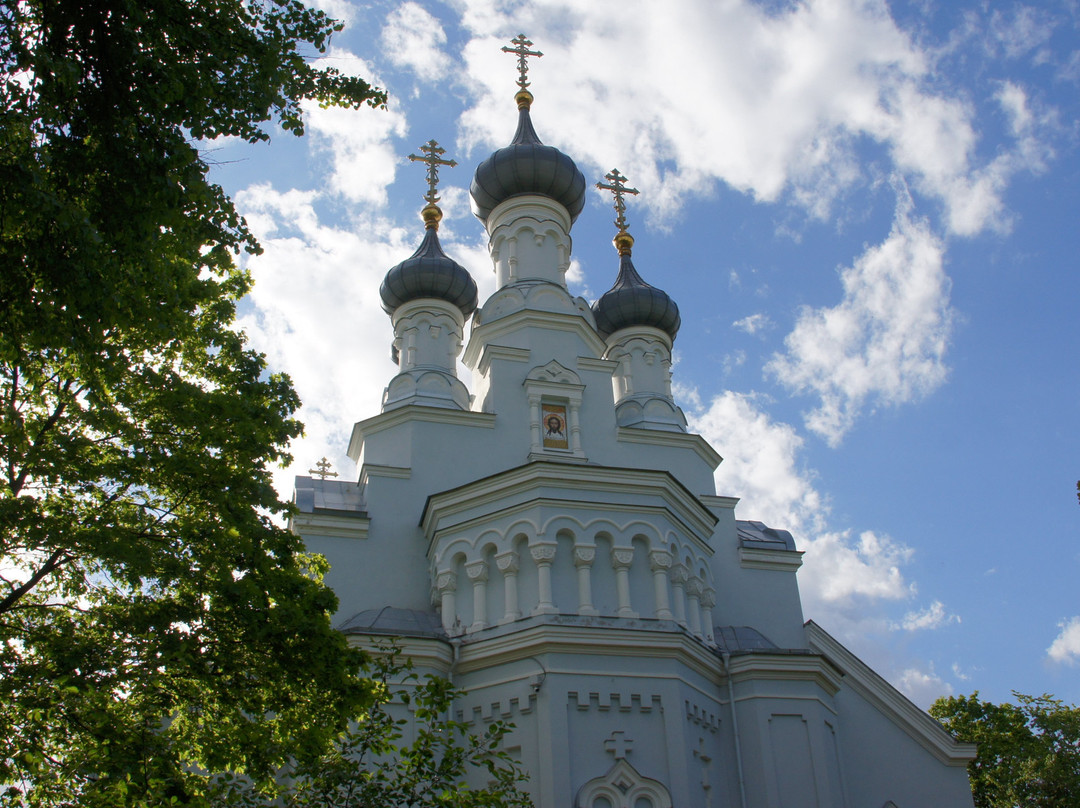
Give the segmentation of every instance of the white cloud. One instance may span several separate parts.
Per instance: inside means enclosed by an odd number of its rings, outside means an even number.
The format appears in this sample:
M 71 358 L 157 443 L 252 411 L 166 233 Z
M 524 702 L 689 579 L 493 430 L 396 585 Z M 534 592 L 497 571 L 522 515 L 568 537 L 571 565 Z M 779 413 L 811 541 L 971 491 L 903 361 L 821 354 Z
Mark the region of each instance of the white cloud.
M 1055 25 L 1051 16 L 1048 12 L 1028 6 L 1021 5 L 1013 8 L 1008 14 L 996 9 L 990 17 L 990 30 L 994 45 L 1000 46 L 1006 57 L 1016 59 L 1034 50 L 1038 51 L 1046 44 L 1052 35 Z M 1037 62 L 1044 59 L 1038 52 L 1035 57 Z
M 962 619 L 957 615 L 948 613 L 941 601 L 935 600 L 925 609 L 907 612 L 900 622 L 894 624 L 893 628 L 908 631 L 930 630 L 939 628 L 945 625 L 960 623 Z
M 313 148 L 330 156 L 332 167 L 329 176 L 330 190 L 353 202 L 385 204 L 387 197 L 386 189 L 394 181 L 397 166 L 401 163 L 399 148 L 391 139 L 403 137 L 408 131 L 405 117 L 391 97 L 388 110 L 360 111 L 338 107 L 322 108 L 315 102 L 304 102 L 304 112 Z M 335 65 L 348 64 L 350 73 L 364 76 L 375 85 L 381 83 L 370 66 L 350 52 L 331 49 L 326 59 Z
M 449 57 L 442 49 L 447 40 L 443 27 L 436 18 L 416 2 L 406 2 L 391 12 L 382 31 L 382 41 L 386 55 L 396 66 L 409 68 L 423 81 L 435 81 L 446 76 L 450 69 L 451 62 Z
M 772 327 L 773 323 L 766 313 L 756 313 L 733 322 L 733 327 L 750 335 L 753 335 L 761 331 Z
M 772 357 L 765 370 L 795 392 L 818 395 L 821 403 L 805 417 L 808 427 L 836 446 L 867 404 L 894 405 L 917 400 L 940 386 L 947 374 L 944 357 L 954 314 L 949 305 L 949 281 L 943 269 L 943 246 L 924 221 L 912 219 L 906 205 L 901 205 L 889 237 L 881 244 L 869 248 L 854 264 L 840 273 L 845 297 L 837 306 L 802 310 L 792 332 L 785 338 L 785 353 Z
M 1047 654 L 1050 660 L 1056 663 L 1074 665 L 1080 662 L 1080 615 L 1058 623 L 1061 631 L 1047 650 Z
M 927 709 L 938 697 L 953 695 L 953 689 L 951 685 L 938 676 L 931 665 L 928 670 L 922 670 L 914 667 L 906 669 L 898 675 L 896 683 L 898 689 L 920 708 Z
M 812 475 L 799 467 L 798 456 L 804 442 L 792 426 L 774 421 L 760 408 L 755 396 L 727 392 L 712 400 L 706 409 L 698 405 L 688 412 L 691 429 L 703 435 L 725 458 L 716 475 L 718 490 L 721 494 L 732 493 L 740 496 L 739 512 L 742 518 L 757 519 L 776 527 L 791 530 L 798 535 L 821 528 L 826 507 L 824 500 L 813 484 Z
M 760 200 L 773 201 L 786 194 L 812 216 L 824 218 L 836 198 L 864 180 L 863 146 L 875 142 L 889 154 L 893 167 L 921 192 L 942 203 L 948 228 L 963 235 L 1008 225 L 1001 196 L 1011 174 L 1025 165 L 1019 160 L 980 162 L 974 105 L 942 88 L 934 69 L 934 57 L 897 26 L 883 3 L 854 0 L 810 0 L 777 10 L 749 2 L 675 4 L 658 15 L 649 0 L 610 4 L 571 0 L 537 0 L 508 9 L 487 0 L 465 0 L 462 22 L 475 36 L 462 53 L 477 100 L 462 120 L 462 145 L 505 145 L 513 129 L 511 72 L 498 47 L 519 30 L 526 30 L 546 56 L 529 74 L 537 98 L 533 115 L 540 134 L 600 171 L 615 164 L 629 176 L 657 221 L 668 221 L 690 194 L 708 194 L 719 180 Z M 548 124 L 557 113 L 559 127 Z
M 804 584 L 808 582 L 804 598 L 819 598 L 827 602 L 849 600 L 854 596 L 875 599 L 900 600 L 908 597 L 913 590 L 904 577 L 900 567 L 911 560 L 914 550 L 888 537 L 866 530 L 853 539 L 850 531 L 824 533 L 802 545 L 806 551 Z
M 758 396 L 726 392 L 704 405 L 692 391 L 676 390 L 686 409 L 691 430 L 700 433 L 725 457 L 716 474 L 717 492 L 739 494 L 738 518 L 761 520 L 772 526 L 793 531 L 798 548 L 806 553 L 799 577 L 804 614 L 865 655 L 875 658 L 875 663 L 882 671 L 898 671 L 880 641 L 898 625 L 890 611 L 913 596 L 916 587 L 903 573 L 915 553 L 909 546 L 877 531 L 831 530 L 828 525 L 830 514 L 827 498 L 817 489 L 815 472 L 801 466 L 802 439 L 791 425 L 773 420 L 761 408 L 763 401 Z

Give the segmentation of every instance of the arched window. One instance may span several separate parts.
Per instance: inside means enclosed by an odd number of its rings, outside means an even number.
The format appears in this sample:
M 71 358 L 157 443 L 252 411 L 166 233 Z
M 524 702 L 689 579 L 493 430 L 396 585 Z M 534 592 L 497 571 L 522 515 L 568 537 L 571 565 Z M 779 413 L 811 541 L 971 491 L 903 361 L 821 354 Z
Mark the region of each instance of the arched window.
M 624 759 L 619 759 L 605 775 L 593 779 L 584 784 L 579 791 L 575 804 L 576 808 L 672 808 L 671 797 L 666 787 L 658 781 L 641 775 L 635 768 Z

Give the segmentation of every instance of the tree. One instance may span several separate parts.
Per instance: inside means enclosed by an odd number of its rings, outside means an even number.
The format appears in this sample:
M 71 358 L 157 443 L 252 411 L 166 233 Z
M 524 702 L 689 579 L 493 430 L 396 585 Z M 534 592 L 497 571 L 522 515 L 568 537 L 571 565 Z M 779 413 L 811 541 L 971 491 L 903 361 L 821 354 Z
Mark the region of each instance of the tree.
M 293 416 L 299 402 L 287 378 L 271 373 L 233 325 L 235 306 L 251 283 L 233 256 L 259 247 L 224 192 L 211 182 L 198 143 L 221 136 L 266 141 L 275 127 L 301 135 L 303 101 L 359 107 L 386 103 L 381 89 L 311 62 L 340 24 L 296 0 L 24 0 L 0 5 L 0 504 L 0 805 L 208 805 L 232 777 L 250 785 L 250 794 L 270 800 L 284 771 L 311 766 L 378 701 L 379 683 L 363 675 L 365 660 L 329 623 L 337 601 L 321 581 L 321 566 L 277 520 L 286 508 L 272 489 L 268 466 L 285 460 L 287 444 L 302 429 Z
M 979 700 L 977 691 L 969 696 L 939 698 L 930 708 L 930 713 L 961 741 L 978 743 L 978 756 L 968 765 L 976 808 L 1012 808 L 1016 806 L 1038 806 L 1042 808 L 1072 808 L 1080 803 L 1080 708 L 1067 705 L 1047 695 L 1036 697 L 1013 693 L 1017 703 L 995 704 Z

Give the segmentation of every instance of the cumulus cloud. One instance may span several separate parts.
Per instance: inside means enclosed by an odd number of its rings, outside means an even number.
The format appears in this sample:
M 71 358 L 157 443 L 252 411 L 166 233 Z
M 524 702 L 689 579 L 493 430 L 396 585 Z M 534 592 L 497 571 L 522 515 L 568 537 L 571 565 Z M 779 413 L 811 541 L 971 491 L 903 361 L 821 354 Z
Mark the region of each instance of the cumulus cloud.
M 898 689 L 920 708 L 926 709 L 939 697 L 953 695 L 953 687 L 934 672 L 933 665 L 926 670 L 912 667 L 904 670 L 899 675 L 896 682 Z
M 825 218 L 836 198 L 865 180 L 863 145 L 876 144 L 911 185 L 943 206 L 947 228 L 964 236 L 1007 224 L 1002 197 L 1007 178 L 1026 164 L 1012 155 L 988 163 L 979 157 L 975 110 L 964 97 L 943 87 L 934 71 L 934 57 L 897 26 L 884 4 L 845 0 L 811 0 L 777 9 L 750 2 L 681 2 L 656 15 L 649 0 L 631 0 L 615 5 L 574 0 L 538 0 L 506 9 L 487 0 L 465 0 L 462 23 L 474 35 L 462 54 L 477 101 L 462 119 L 462 145 L 507 143 L 514 119 L 507 113 L 513 90 L 499 46 L 519 30 L 528 30 L 547 58 L 530 73 L 537 99 L 533 117 L 540 133 L 598 169 L 617 164 L 641 191 L 657 222 L 669 221 L 690 194 L 709 194 L 719 181 L 767 202 L 787 196 L 813 217 Z M 1018 22 L 1007 36 L 1020 43 L 1031 29 Z M 549 126 L 556 103 L 559 127 Z
M 315 102 L 304 102 L 304 111 L 313 148 L 331 159 L 329 178 L 330 189 L 350 201 L 381 205 L 387 202 L 387 187 L 395 180 L 396 168 L 401 162 L 393 138 L 401 138 L 408 132 L 405 116 L 391 98 L 389 109 L 375 114 L 359 114 L 354 110 L 338 107 L 322 108 Z M 375 85 L 380 83 L 371 66 L 348 51 L 331 50 L 325 58 L 336 65 L 348 64 L 350 73 L 364 76 Z
M 705 408 L 698 403 L 687 413 L 691 428 L 705 437 L 725 458 L 716 475 L 718 492 L 736 494 L 741 498 L 739 509 L 744 518 L 759 519 L 773 526 L 791 530 L 797 534 L 822 528 L 826 502 L 814 486 L 812 474 L 799 466 L 799 454 L 804 441 L 791 425 L 773 420 L 762 410 L 756 397 L 729 391 L 715 398 Z
M 248 261 L 255 283 L 238 320 L 253 346 L 266 354 L 272 367 L 288 373 L 303 403 L 299 416 L 305 424 L 305 435 L 293 444 L 294 465 L 275 474 L 275 485 L 282 496 L 290 495 L 293 474 L 303 474 L 324 454 L 350 477 L 352 464 L 345 455 L 352 423 L 379 412 L 383 388 L 396 371 L 388 356 L 393 335 L 390 320 L 382 310 L 378 290 L 385 271 L 414 252 L 423 232 L 418 220 L 402 226 L 364 208 L 357 208 L 349 229 L 328 225 L 318 217 L 319 191 L 279 190 L 263 183 L 236 194 L 236 201 L 263 247 L 263 254 Z M 482 270 L 491 263 L 481 246 L 455 242 L 447 238 L 442 241 L 449 254 L 472 270 L 483 295 L 490 293 L 494 278 Z
M 765 313 L 756 313 L 733 322 L 733 327 L 750 335 L 753 335 L 763 330 L 770 328 L 773 324 L 770 318 Z
M 386 56 L 397 66 L 411 69 L 420 79 L 430 82 L 445 77 L 450 68 L 451 60 L 442 49 L 448 39 L 440 21 L 416 2 L 406 2 L 391 12 L 382 31 L 382 41 Z
M 1047 650 L 1047 654 L 1050 660 L 1058 664 L 1076 665 L 1080 660 L 1080 615 L 1058 623 L 1061 631 Z
M 868 404 L 894 405 L 916 400 L 935 390 L 948 375 L 944 357 L 954 315 L 949 303 L 950 284 L 944 270 L 943 246 L 925 221 L 911 218 L 909 205 L 901 205 L 890 236 L 883 243 L 871 247 L 850 266 L 842 270 L 843 300 L 833 307 L 805 308 L 785 341 L 785 353 L 774 356 L 765 370 L 793 391 L 816 395 L 821 403 L 805 416 L 808 427 L 836 446 Z
M 957 615 L 948 613 L 943 603 L 936 599 L 930 605 L 923 609 L 908 612 L 899 622 L 894 624 L 893 628 L 908 631 L 930 630 L 939 628 L 946 625 L 960 623 L 962 619 Z

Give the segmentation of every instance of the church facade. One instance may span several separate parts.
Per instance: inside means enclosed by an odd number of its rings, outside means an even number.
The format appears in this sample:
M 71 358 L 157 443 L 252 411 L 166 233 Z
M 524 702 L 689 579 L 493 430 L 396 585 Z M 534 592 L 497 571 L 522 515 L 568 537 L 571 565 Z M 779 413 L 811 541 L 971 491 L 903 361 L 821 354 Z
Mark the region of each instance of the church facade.
M 796 574 L 802 558 L 790 533 L 736 517 L 736 498 L 716 494 L 713 473 L 722 459 L 702 437 L 691 433 L 671 393 L 671 349 L 680 324 L 677 304 L 637 274 L 624 215 L 625 178 L 614 171 L 605 179 L 616 200 L 618 271 L 613 287 L 592 305 L 567 290 L 572 225 L 585 204 L 586 181 L 569 156 L 541 143 L 531 124 L 523 37 L 514 41 L 522 64 L 516 136 L 477 167 L 471 190 L 474 211 L 485 227 L 498 288 L 482 305 L 469 272 L 446 255 L 438 242 L 437 169 L 446 163 L 434 141 L 424 146 L 429 173 L 424 239 L 415 255 L 390 270 L 380 292 L 394 329 L 392 353 L 398 369 L 385 390 L 382 411 L 355 424 L 348 452 L 360 468 L 358 481 L 297 477 L 292 528 L 332 564 L 327 579 L 340 599 L 340 628 L 359 642 L 393 636 L 421 673 L 439 674 L 467 692 L 455 705 L 457 717 L 479 727 L 498 718 L 515 724 L 506 746 L 531 774 L 527 788 L 538 808 L 747 808 L 972 806 L 966 766 L 976 750 L 954 739 L 816 624 L 803 620 Z M 471 390 L 456 375 L 459 358 L 472 372 Z

